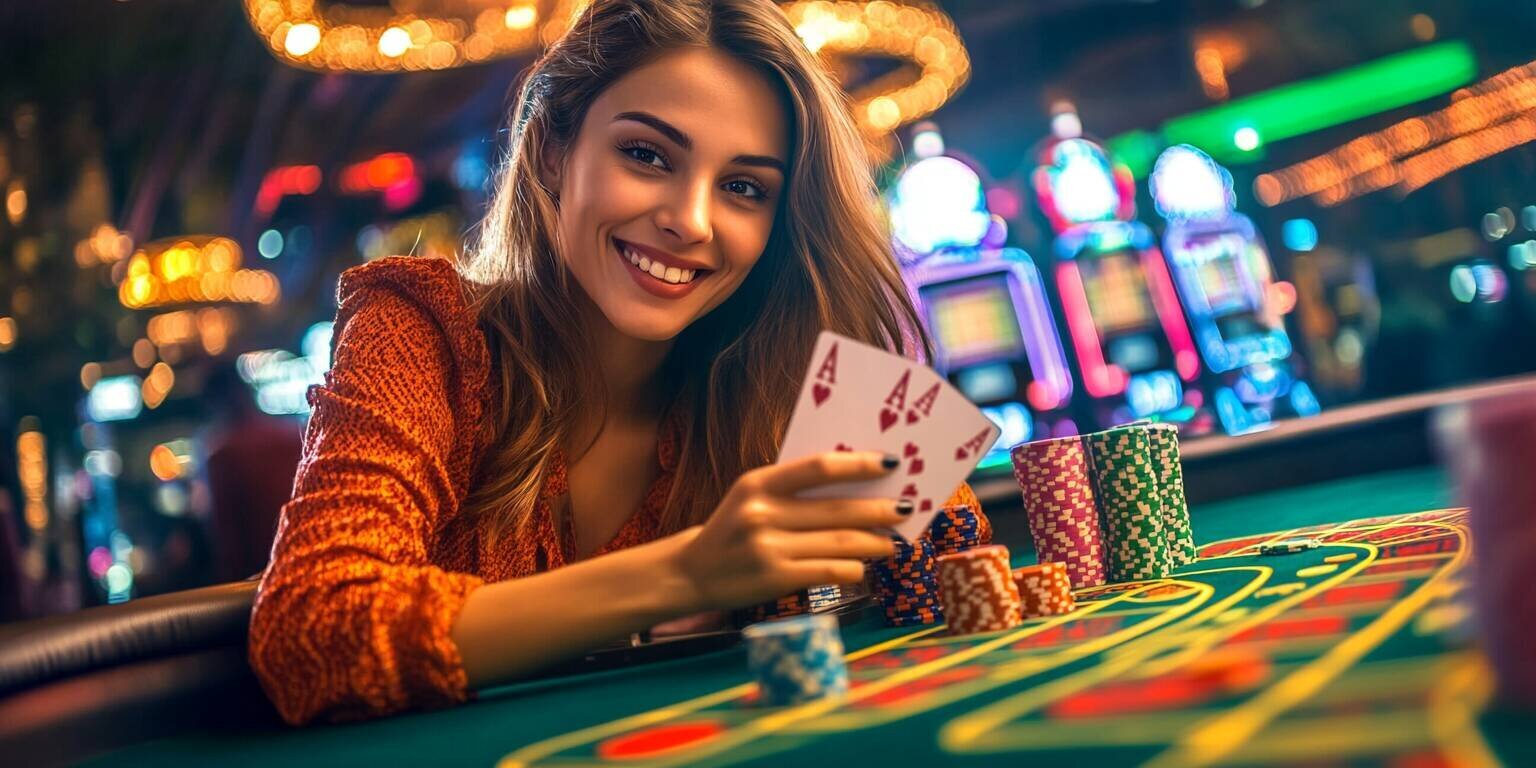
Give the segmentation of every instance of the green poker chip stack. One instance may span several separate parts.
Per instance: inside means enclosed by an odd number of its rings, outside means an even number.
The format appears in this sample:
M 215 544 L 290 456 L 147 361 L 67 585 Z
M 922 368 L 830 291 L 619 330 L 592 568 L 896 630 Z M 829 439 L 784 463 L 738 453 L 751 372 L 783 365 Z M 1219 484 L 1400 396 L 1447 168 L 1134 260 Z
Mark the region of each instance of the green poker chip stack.
M 1152 462 L 1156 471 L 1163 512 L 1164 530 L 1167 538 L 1171 565 L 1177 567 L 1195 562 L 1198 558 L 1198 551 L 1193 538 L 1188 506 L 1185 496 L 1177 428 L 1174 424 L 1160 423 L 1147 426 Z
M 1084 438 L 1091 457 L 1094 487 L 1102 518 L 1102 527 L 1106 541 L 1106 567 L 1108 579 L 1114 582 L 1160 579 L 1168 576 L 1173 566 L 1157 467 L 1153 463 L 1149 424 L 1135 424 L 1090 434 Z

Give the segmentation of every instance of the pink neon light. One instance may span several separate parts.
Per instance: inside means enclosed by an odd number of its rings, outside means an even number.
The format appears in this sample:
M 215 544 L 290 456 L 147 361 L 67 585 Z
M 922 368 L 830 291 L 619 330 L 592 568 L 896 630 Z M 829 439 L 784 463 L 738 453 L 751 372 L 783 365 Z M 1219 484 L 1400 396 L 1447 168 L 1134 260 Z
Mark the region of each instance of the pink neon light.
M 1079 270 L 1074 262 L 1066 261 L 1058 266 L 1058 279 L 1061 285 L 1061 294 L 1070 333 L 1083 370 L 1085 388 L 1091 396 L 1098 398 L 1107 397 L 1119 394 L 1125 390 L 1129 378 L 1116 366 L 1109 366 L 1103 358 L 1099 340 L 1088 305 Z
M 1175 366 L 1181 378 L 1192 383 L 1199 374 L 1199 359 L 1189 330 L 1182 315 L 1175 290 L 1163 256 L 1154 245 L 1141 252 L 1142 263 L 1146 272 L 1154 305 L 1174 353 Z

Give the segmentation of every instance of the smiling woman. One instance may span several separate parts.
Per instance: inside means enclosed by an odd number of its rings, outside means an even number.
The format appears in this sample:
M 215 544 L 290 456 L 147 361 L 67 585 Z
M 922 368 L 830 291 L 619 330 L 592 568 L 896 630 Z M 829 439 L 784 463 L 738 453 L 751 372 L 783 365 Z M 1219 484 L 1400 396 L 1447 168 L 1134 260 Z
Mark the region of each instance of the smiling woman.
M 891 553 L 883 533 L 913 510 L 895 499 L 801 500 L 799 493 L 822 485 L 877 478 L 894 469 L 897 458 L 864 452 L 830 453 L 773 466 L 815 338 L 823 328 L 910 356 L 927 353 L 927 340 L 909 304 L 880 221 L 866 157 L 842 95 L 770 0 L 614 0 L 594 4 L 528 72 L 513 119 L 510 153 L 477 243 L 458 263 L 394 257 L 349 270 L 340 281 L 334 364 L 325 385 L 311 390 L 312 415 L 302 463 L 251 621 L 251 661 L 271 698 L 289 722 L 374 715 L 464 700 L 473 688 L 512 678 L 658 623 L 706 624 L 714 616 L 818 585 L 858 582 L 864 559 Z M 964 486 L 948 504 L 976 504 Z

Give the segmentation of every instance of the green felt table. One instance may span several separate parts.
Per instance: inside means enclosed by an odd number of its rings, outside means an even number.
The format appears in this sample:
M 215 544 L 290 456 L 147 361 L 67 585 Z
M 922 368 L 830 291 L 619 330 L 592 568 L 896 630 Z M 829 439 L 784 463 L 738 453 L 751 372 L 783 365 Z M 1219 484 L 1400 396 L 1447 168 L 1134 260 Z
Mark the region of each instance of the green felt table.
M 103 756 L 100 765 L 502 765 L 640 764 L 655 765 L 1081 764 L 1333 764 L 1462 765 L 1530 763 L 1533 717 L 1487 710 L 1491 677 L 1470 643 L 1464 566 L 1470 551 L 1463 513 L 1451 509 L 1445 475 L 1428 468 L 1369 476 L 1203 505 L 1192 512 L 1203 557 L 1168 580 L 1083 591 L 1072 615 L 1032 620 L 1008 632 L 950 639 L 938 628 L 885 629 L 876 617 L 843 630 L 854 688 L 847 700 L 778 709 L 754 706 L 741 649 L 494 689 L 464 707 L 357 724 L 290 729 L 269 726 L 191 733 Z M 1327 542 L 1316 550 L 1276 557 L 1255 554 L 1265 534 L 1310 529 Z

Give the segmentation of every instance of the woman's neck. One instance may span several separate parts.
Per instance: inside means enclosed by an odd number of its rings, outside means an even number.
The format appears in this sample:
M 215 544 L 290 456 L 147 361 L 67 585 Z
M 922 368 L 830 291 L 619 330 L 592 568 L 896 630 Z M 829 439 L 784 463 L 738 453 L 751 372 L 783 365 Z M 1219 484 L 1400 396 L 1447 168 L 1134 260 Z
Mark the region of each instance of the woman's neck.
M 673 340 L 651 341 L 633 338 L 618 331 L 590 300 L 584 300 L 584 318 L 593 355 L 592 369 L 597 375 L 592 396 L 605 398 L 602 408 L 585 409 L 591 420 L 576 427 L 574 446 L 589 445 L 606 425 L 628 428 L 655 425 L 665 409 L 667 393 L 662 391 L 661 372 L 666 358 L 673 345 Z

